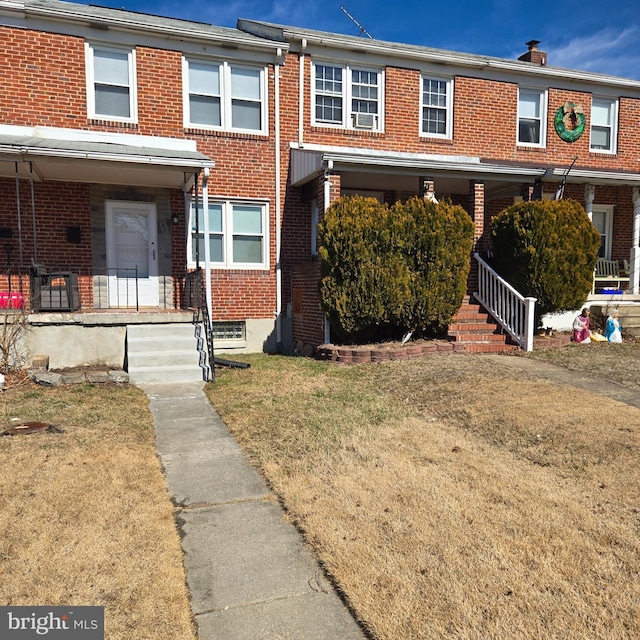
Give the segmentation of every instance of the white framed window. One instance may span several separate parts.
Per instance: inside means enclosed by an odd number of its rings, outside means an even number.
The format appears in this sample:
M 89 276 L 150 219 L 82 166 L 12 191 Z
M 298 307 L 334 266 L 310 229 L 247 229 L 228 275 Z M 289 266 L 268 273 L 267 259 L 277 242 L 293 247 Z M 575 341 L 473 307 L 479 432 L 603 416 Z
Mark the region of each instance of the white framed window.
M 266 83 L 267 74 L 264 67 L 254 67 L 226 62 L 216 62 L 183 58 L 183 66 L 184 126 L 188 127 L 267 134 Z
M 594 204 L 592 207 L 592 222 L 594 226 L 600 234 L 601 240 L 601 245 L 597 257 L 609 260 L 611 259 L 613 223 L 613 205 L 598 205 Z
M 137 111 L 135 49 L 131 48 L 114 48 L 95 44 L 85 43 L 85 50 L 87 82 L 87 105 L 89 117 L 122 122 L 137 122 Z
M 312 65 L 312 125 L 331 126 L 356 129 L 382 130 L 382 71 L 378 69 L 370 69 L 338 64 L 317 62 Z
M 452 133 L 453 80 L 449 78 L 442 78 L 427 76 L 421 76 L 421 121 L 420 134 L 423 136 L 444 138 L 451 139 Z
M 546 143 L 546 133 L 547 105 L 546 91 L 526 89 L 519 88 L 518 97 L 518 123 L 517 142 L 521 145 L 544 147 Z
M 201 265 L 205 262 L 205 242 L 208 241 L 209 257 L 212 266 L 222 268 L 253 269 L 266 269 L 269 265 L 268 236 L 268 206 L 266 202 L 243 200 L 230 200 L 210 199 L 208 203 L 208 213 L 206 221 L 203 213 L 202 200 L 198 201 L 198 216 L 196 220 L 194 203 L 190 208 L 190 231 L 188 245 L 189 265 L 194 266 L 198 260 Z
M 617 117 L 617 100 L 593 97 L 591 109 L 590 146 L 591 151 L 607 153 L 615 153 L 616 149 L 615 141 L 616 139 Z

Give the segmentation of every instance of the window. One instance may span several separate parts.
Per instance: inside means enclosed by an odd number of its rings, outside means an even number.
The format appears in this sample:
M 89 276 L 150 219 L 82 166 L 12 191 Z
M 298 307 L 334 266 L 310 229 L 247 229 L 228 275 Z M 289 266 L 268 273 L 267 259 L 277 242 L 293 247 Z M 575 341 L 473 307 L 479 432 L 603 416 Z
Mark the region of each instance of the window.
M 118 49 L 86 44 L 87 94 L 88 116 L 92 118 L 104 118 L 115 121 L 132 122 L 137 121 L 136 104 L 135 73 L 135 49 Z
M 233 64 L 191 60 L 184 59 L 184 102 L 185 126 L 192 127 L 266 133 L 267 129 L 265 74 L 264 68 L 248 67 Z
M 615 153 L 615 128 L 617 116 L 617 101 L 609 99 L 593 98 L 591 112 L 591 135 L 590 150 L 598 152 L 604 152 Z
M 359 129 L 381 130 L 381 93 L 382 75 L 379 70 L 353 68 L 348 65 L 314 64 L 312 85 L 314 109 L 312 115 L 312 123 Z
M 422 77 L 421 106 L 422 113 L 421 128 L 421 135 L 433 137 L 451 138 L 452 132 L 451 120 L 452 106 L 452 81 L 447 79 L 428 77 Z
M 205 260 L 205 237 L 208 237 L 209 258 L 212 265 L 222 267 L 245 268 L 268 268 L 267 233 L 267 204 L 245 201 L 209 201 L 208 205 L 208 215 L 206 221 L 203 213 L 202 204 L 200 200 L 196 229 L 195 208 L 192 204 L 190 219 L 191 228 L 189 253 L 192 265 L 198 261 L 202 264 Z
M 520 89 L 518 100 L 518 144 L 541 147 L 545 146 L 546 96 L 544 91 L 526 90 Z
M 598 258 L 611 259 L 611 243 L 612 235 L 613 209 L 613 205 L 593 205 L 592 210 L 592 222 L 594 226 L 600 234 L 601 238 L 601 245 L 598 254 Z
M 246 326 L 244 321 L 235 321 L 217 322 L 215 321 L 211 323 L 214 341 L 233 340 L 245 340 L 246 336 Z

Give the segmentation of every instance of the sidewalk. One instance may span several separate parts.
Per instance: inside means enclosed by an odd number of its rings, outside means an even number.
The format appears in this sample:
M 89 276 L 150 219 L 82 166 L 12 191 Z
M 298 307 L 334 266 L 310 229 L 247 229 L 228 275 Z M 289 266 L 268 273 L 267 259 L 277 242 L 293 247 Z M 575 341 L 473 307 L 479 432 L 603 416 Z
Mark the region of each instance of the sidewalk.
M 555 383 L 568 385 L 601 395 L 609 398 L 635 407 L 640 408 L 640 394 L 638 390 L 574 371 L 561 367 L 529 358 L 516 356 L 494 355 L 482 355 L 484 359 L 488 358 L 493 359 L 502 364 L 518 370 L 523 371 Z
M 192 607 L 201 640 L 362 640 L 365 636 L 327 580 L 311 554 L 304 546 L 297 530 L 283 519 L 284 513 L 276 498 L 249 463 L 224 424 L 205 397 L 202 384 L 140 384 L 149 398 L 155 426 L 157 450 L 165 470 L 169 491 L 178 507 L 178 521 L 181 531 L 185 566 Z

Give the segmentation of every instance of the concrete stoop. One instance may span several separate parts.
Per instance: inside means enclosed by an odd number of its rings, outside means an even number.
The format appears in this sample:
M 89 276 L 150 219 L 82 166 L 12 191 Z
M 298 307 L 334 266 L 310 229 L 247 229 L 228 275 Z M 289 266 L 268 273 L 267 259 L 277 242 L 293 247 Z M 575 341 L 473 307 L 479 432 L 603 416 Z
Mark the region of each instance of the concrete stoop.
M 170 323 L 168 324 L 143 324 L 127 325 L 127 367 L 131 384 L 147 383 L 200 382 L 207 379 L 206 357 L 203 352 L 198 326 L 190 323 Z

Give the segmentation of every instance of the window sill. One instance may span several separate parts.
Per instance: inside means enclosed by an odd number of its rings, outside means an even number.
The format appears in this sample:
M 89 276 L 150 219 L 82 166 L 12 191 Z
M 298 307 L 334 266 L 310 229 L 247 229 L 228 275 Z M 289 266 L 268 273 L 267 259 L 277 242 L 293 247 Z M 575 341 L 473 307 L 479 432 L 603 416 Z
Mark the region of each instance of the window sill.
M 245 132 L 231 131 L 220 129 L 213 129 L 201 128 L 189 126 L 184 128 L 185 135 L 196 135 L 210 137 L 222 137 L 238 139 L 247 139 L 266 140 L 269 138 L 269 134 L 264 132 Z
M 139 126 L 138 122 L 130 121 L 124 121 L 112 120 L 105 118 L 91 117 L 88 122 L 93 126 L 104 126 L 124 128 L 133 130 L 137 130 Z

